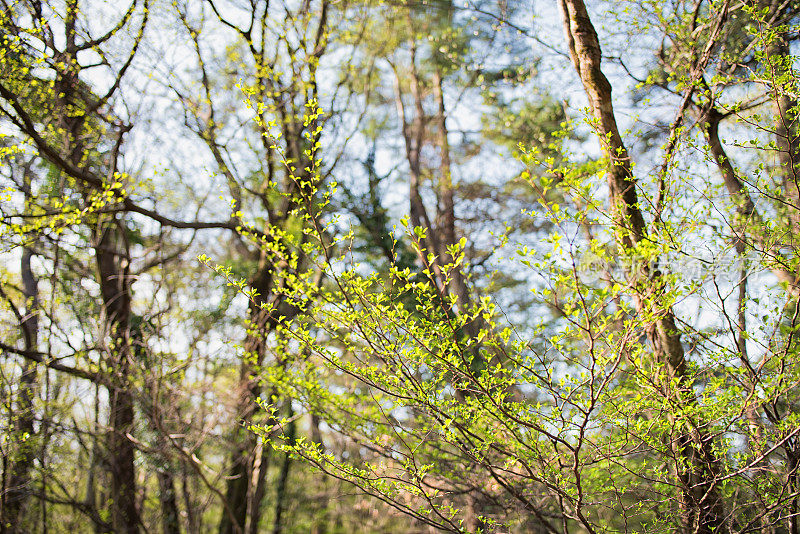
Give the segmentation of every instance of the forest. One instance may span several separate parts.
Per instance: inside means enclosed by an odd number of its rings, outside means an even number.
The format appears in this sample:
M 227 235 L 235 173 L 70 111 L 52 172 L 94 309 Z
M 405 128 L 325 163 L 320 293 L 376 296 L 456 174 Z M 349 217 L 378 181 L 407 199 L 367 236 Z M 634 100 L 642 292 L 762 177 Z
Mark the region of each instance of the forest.
M 800 533 L 800 7 L 795 0 L 0 0 L 0 533 L 283 534 L 461 533 L 466 534 Z

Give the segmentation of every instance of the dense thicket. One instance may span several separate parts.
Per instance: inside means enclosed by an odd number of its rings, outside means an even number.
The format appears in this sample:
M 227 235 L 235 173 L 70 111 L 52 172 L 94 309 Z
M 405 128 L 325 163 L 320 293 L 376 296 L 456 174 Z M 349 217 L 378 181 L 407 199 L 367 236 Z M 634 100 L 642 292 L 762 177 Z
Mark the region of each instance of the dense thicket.
M 0 0 L 0 456 L 0 532 L 136 532 L 140 533 L 545 532 L 797 533 L 800 529 L 800 128 L 796 58 L 800 4 L 775 0 L 642 0 L 618 2 L 453 0 L 133 0 L 128 4 L 86 1 Z

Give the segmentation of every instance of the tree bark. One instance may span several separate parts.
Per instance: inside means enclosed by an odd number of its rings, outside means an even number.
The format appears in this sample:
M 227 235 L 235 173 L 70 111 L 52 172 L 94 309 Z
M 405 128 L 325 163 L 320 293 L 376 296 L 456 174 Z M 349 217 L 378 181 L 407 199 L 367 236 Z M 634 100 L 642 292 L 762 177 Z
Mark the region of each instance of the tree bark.
M 256 456 L 253 468 L 252 484 L 254 488 L 253 494 L 249 505 L 250 511 L 249 529 L 248 530 L 249 534 L 258 534 L 261 520 L 262 503 L 266 494 L 266 476 L 269 470 L 270 458 L 270 446 L 264 436 L 260 438 L 255 451 Z
M 328 493 L 328 480 L 326 478 L 321 481 L 324 489 L 320 500 L 319 511 L 314 515 L 310 533 L 312 534 L 326 534 L 328 530 L 329 505 L 330 501 Z M 322 437 L 320 426 L 321 419 L 317 414 L 312 413 L 310 419 L 310 438 L 312 442 L 316 444 L 320 452 L 325 452 L 325 446 Z
M 131 279 L 129 270 L 130 260 L 126 247 L 119 249 L 124 240 L 117 220 L 104 223 L 98 222 L 98 227 L 95 231 L 95 253 L 102 297 L 104 322 L 109 341 L 107 366 L 110 377 L 108 391 L 110 403 L 109 410 L 109 433 L 107 439 L 108 463 L 111 474 L 111 493 L 112 523 L 116 532 L 128 534 L 139 533 L 140 519 L 136 497 L 135 447 L 128 435 L 134 431 L 134 401 L 129 378 L 131 363 L 130 325 L 131 311 Z
M 784 196 L 783 200 L 787 218 L 786 224 L 788 244 L 795 253 L 800 249 L 800 127 L 798 123 L 800 104 L 792 95 L 797 93 L 796 75 L 792 67 L 794 59 L 791 54 L 789 42 L 785 33 L 781 32 L 776 37 L 774 42 L 768 51 L 767 56 L 772 63 L 773 85 L 776 91 L 775 136 L 778 149 L 778 160 L 782 171 L 781 182 Z M 798 469 L 800 462 L 800 444 L 795 437 L 787 441 L 784 447 L 787 456 L 786 479 L 789 495 L 792 495 L 786 520 L 786 528 L 790 534 L 798 534 L 800 527 L 797 516 L 800 512 L 800 480 L 798 480 Z M 790 286 L 791 299 L 788 307 L 798 307 L 798 280 L 796 275 Z M 796 314 L 790 313 L 789 316 L 793 321 L 790 327 L 794 332 L 798 326 L 795 322 Z
M 447 117 L 444 99 L 442 72 L 437 68 L 434 73 L 433 84 L 433 91 L 436 102 L 436 120 L 438 128 L 438 143 L 440 151 L 440 168 L 439 199 L 441 203 L 441 209 L 437 218 L 441 229 L 443 248 L 458 244 L 455 212 L 454 189 L 452 177 L 452 169 L 446 117 Z M 451 271 L 450 292 L 457 297 L 458 307 L 461 312 L 467 311 L 470 304 L 470 297 L 461 266 L 456 266 Z M 455 262 L 456 258 L 448 253 L 446 258 L 442 257 L 438 261 L 445 262 Z
M 289 453 L 285 453 L 280 473 L 276 490 L 275 511 L 273 529 L 273 534 L 282 534 L 284 531 L 284 524 L 283 513 L 286 506 L 288 481 L 291 465 L 291 458 Z M 286 399 L 287 407 L 287 417 L 289 421 L 287 430 L 286 439 L 290 445 L 294 445 L 297 431 L 296 424 L 294 420 L 294 412 L 291 403 L 291 399 Z
M 161 508 L 163 534 L 180 534 L 181 530 L 176 496 L 175 481 L 172 473 L 166 469 L 162 469 L 157 472 L 157 476 L 159 485 L 159 497 Z
M 795 76 L 791 67 L 792 58 L 786 36 L 780 33 L 768 51 L 768 56 L 772 62 L 772 74 L 775 79 L 775 137 L 778 148 L 778 159 L 782 173 L 781 179 L 793 248 L 798 248 L 797 235 L 800 230 L 800 126 L 798 122 L 798 101 L 792 97 Z M 783 82 L 792 84 L 792 91 L 778 85 Z M 788 82 L 783 79 L 793 80 Z
M 402 94 L 399 73 L 395 70 L 396 82 L 396 105 L 405 147 L 406 156 L 409 166 L 409 212 L 411 224 L 424 229 L 424 237 L 420 238 L 418 254 L 421 264 L 430 270 L 433 281 L 441 292 L 447 291 L 440 267 L 442 252 L 439 236 L 432 224 L 420 192 L 422 177 L 422 169 L 421 154 L 425 138 L 426 118 L 423 102 L 422 85 L 416 65 L 416 43 L 412 38 L 411 45 L 411 91 L 414 104 L 411 121 L 408 122 L 406 109 Z M 428 261 L 427 254 L 431 254 L 435 257 L 433 262 Z M 409 11 L 409 24 L 414 24 L 411 20 Z
M 134 429 L 134 403 L 129 377 L 131 361 L 130 327 L 131 309 L 131 294 L 130 257 L 124 234 L 124 223 L 114 217 L 99 216 L 96 220 L 87 221 L 90 226 L 101 294 L 104 334 L 107 344 L 105 365 L 109 374 L 108 390 L 109 402 L 108 464 L 111 475 L 111 522 L 116 533 L 137 534 L 141 523 L 136 498 L 135 446 L 128 436 Z M 66 43 L 63 66 L 59 66 L 55 89 L 58 99 L 58 118 L 63 134 L 62 153 L 73 168 L 83 170 L 88 166 L 86 141 L 87 115 L 72 111 L 76 105 L 82 108 L 90 107 L 79 89 L 80 64 L 76 53 L 78 2 L 70 1 L 67 5 L 64 29 Z M 82 194 L 89 204 L 90 192 L 97 192 L 99 187 L 86 189 Z M 124 133 L 124 128 L 120 133 L 119 143 Z
M 253 494 L 259 482 L 252 482 L 257 436 L 245 426 L 251 423 L 258 410 L 256 399 L 261 395 L 262 389 L 256 374 L 264 359 L 266 338 L 273 325 L 274 319 L 261 305 L 266 303 L 270 291 L 273 278 L 272 266 L 268 264 L 266 257 L 262 254 L 258 274 L 249 285 L 259 293 L 255 301 L 249 305 L 249 323 L 244 345 L 245 352 L 240 370 L 239 385 L 239 395 L 236 407 L 237 423 L 231 434 L 231 452 L 225 497 L 232 513 L 223 515 L 220 521 L 219 534 L 241 534 L 245 532 L 248 515 L 248 509 L 261 503 L 253 503 Z
M 14 434 L 19 441 L 17 450 L 8 467 L 8 481 L 2 499 L 0 509 L 0 532 L 9 533 L 23 532 L 20 522 L 20 516 L 26 505 L 31 494 L 30 475 L 34 459 L 34 399 L 37 371 L 35 363 L 29 360 L 23 360 L 16 405 L 16 419 L 14 423 Z M 24 313 L 20 326 L 26 351 L 37 351 L 39 326 L 38 319 L 38 282 L 31 268 L 32 249 L 27 246 L 23 248 L 21 260 L 21 272 L 23 295 L 25 299 Z
M 186 521 L 186 530 L 188 534 L 200 534 L 201 530 L 201 524 L 196 515 L 195 506 L 195 502 L 192 496 L 188 473 L 188 469 L 184 462 L 181 462 L 181 490 L 183 503 L 187 514 Z
M 245 342 L 245 357 L 240 372 L 239 386 L 240 390 L 236 410 L 237 422 L 230 439 L 231 451 L 225 497 L 233 514 L 223 514 L 219 526 L 219 534 L 243 534 L 247 520 L 249 497 L 252 490 L 251 479 L 255 457 L 256 435 L 245 427 L 251 423 L 258 407 L 255 401 L 261 394 L 261 388 L 255 375 L 255 368 L 263 362 L 263 337 L 267 334 L 260 329 L 264 326 L 263 310 L 253 311 L 251 307 L 251 323 L 247 330 L 255 329 L 259 331 L 247 335 Z M 254 364 L 247 360 L 254 358 Z

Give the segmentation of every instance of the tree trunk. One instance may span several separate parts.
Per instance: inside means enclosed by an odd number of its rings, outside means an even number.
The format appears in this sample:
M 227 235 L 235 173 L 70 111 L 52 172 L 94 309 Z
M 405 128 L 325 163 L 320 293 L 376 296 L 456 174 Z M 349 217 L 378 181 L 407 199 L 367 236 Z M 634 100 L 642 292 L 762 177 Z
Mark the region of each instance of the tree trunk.
M 257 485 L 251 481 L 255 459 L 257 436 L 246 427 L 253 419 L 258 410 L 256 400 L 261 394 L 261 386 L 256 375 L 257 368 L 263 363 L 266 338 L 272 325 L 272 319 L 269 313 L 259 306 L 266 301 L 272 280 L 272 271 L 263 256 L 258 274 L 250 285 L 258 292 L 258 300 L 250 304 L 248 329 L 244 344 L 245 352 L 240 370 L 238 398 L 236 408 L 236 425 L 231 434 L 231 451 L 225 496 L 232 514 L 222 514 L 219 526 L 219 534 L 243 534 L 246 528 L 248 513 L 248 505 L 253 506 L 252 493 Z
M 131 349 L 130 338 L 131 296 L 130 260 L 126 250 L 120 251 L 119 247 L 123 239 L 118 221 L 112 220 L 100 227 L 96 232 L 95 253 L 100 281 L 105 325 L 110 342 L 107 365 L 110 378 L 108 389 L 110 403 L 109 410 L 108 463 L 111 474 L 111 492 L 112 522 L 115 532 L 130 534 L 139 533 L 140 520 L 136 497 L 135 449 L 132 440 L 127 436 L 134 431 L 134 401 L 130 386 Z
M 255 419 L 259 409 L 256 399 L 262 394 L 262 387 L 257 374 L 265 358 L 267 336 L 276 325 L 278 316 L 290 320 L 300 309 L 284 302 L 282 298 L 273 292 L 274 269 L 279 268 L 270 264 L 262 252 L 258 273 L 249 286 L 256 291 L 257 296 L 248 309 L 249 322 L 244 343 L 245 352 L 240 370 L 239 383 L 239 395 L 236 408 L 237 423 L 231 435 L 232 449 L 225 497 L 231 513 L 222 515 L 219 526 L 219 534 L 242 534 L 247 531 L 248 523 L 258 522 L 261 504 L 265 493 L 263 487 L 267 464 L 255 472 L 255 464 L 257 460 L 256 450 L 258 442 L 256 434 L 246 427 Z M 278 422 L 270 415 L 262 424 L 269 429 Z M 277 402 L 277 391 L 273 387 L 268 398 L 271 403 Z M 265 304 L 269 304 L 267 309 L 261 307 Z M 280 307 L 280 311 L 276 312 L 276 307 Z
M 559 0 L 571 59 L 582 81 L 597 127 L 602 147 L 609 161 L 608 183 L 613 213 L 618 235 L 624 250 L 628 250 L 642 242 L 648 232 L 638 203 L 635 180 L 628 152 L 621 138 L 615 119 L 611 95 L 612 87 L 600 67 L 602 54 L 597 35 L 583 0 Z M 699 534 L 711 534 L 725 531 L 726 527 L 723 505 L 716 487 L 715 462 L 711 438 L 700 423 L 695 431 L 683 433 L 673 440 L 676 477 L 679 483 L 682 527 L 687 531 Z M 672 397 L 680 404 L 692 404 L 696 402 L 688 378 L 685 356 L 673 310 L 669 308 L 662 312 L 648 331 L 648 336 L 653 347 L 656 359 L 665 366 L 666 376 L 662 381 L 665 395 Z M 637 285 L 663 290 L 665 283 L 659 271 L 635 273 Z M 637 307 L 642 313 L 646 304 L 645 295 L 636 294 Z
M 270 454 L 270 448 L 266 438 L 262 436 L 256 447 L 255 454 L 256 456 L 253 471 L 252 483 L 254 487 L 253 493 L 249 507 L 250 511 L 249 527 L 248 532 L 251 534 L 258 534 L 261 517 L 262 505 L 266 492 L 266 476 L 269 470 Z
M 790 95 L 796 94 L 796 76 L 792 68 L 793 60 L 786 34 L 782 33 L 777 36 L 767 56 L 773 61 L 773 75 L 776 81 L 786 79 L 790 87 L 777 87 L 776 110 L 776 140 L 779 151 L 778 158 L 782 171 L 782 185 L 787 216 L 788 240 L 793 251 L 800 250 L 800 126 L 798 122 L 798 101 Z M 800 527 L 798 523 L 798 513 L 800 513 L 800 484 L 798 480 L 798 464 L 800 464 L 800 446 L 795 438 L 788 440 L 784 448 L 787 456 L 787 479 L 788 493 L 792 495 L 786 522 L 787 531 L 791 534 L 798 534 Z M 789 305 L 798 306 L 796 291 Z M 794 322 L 797 315 L 790 312 L 789 316 Z M 790 327 L 794 332 L 798 325 L 793 322 Z M 795 276 L 794 285 L 798 282 Z
M 750 234 L 757 244 L 763 247 L 764 251 L 776 258 L 782 258 L 782 253 L 779 244 L 774 242 L 764 231 L 768 227 L 757 210 L 751 196 L 737 175 L 732 163 L 729 159 L 719 137 L 719 126 L 722 116 L 712 105 L 705 112 L 705 116 L 703 120 L 704 130 L 711 154 L 719 169 L 728 193 L 737 205 L 737 220 L 733 226 L 738 242 L 746 245 L 745 236 L 748 226 L 757 230 Z M 796 297 L 800 291 L 798 284 L 798 275 L 778 265 L 789 265 L 788 261 L 783 260 L 772 266 L 771 270 L 778 280 L 786 283 L 790 294 Z
M 273 534 L 282 534 L 284 530 L 284 525 L 283 514 L 286 504 L 288 479 L 291 466 L 291 458 L 289 453 L 285 453 L 283 462 L 279 476 L 276 494 L 275 509 L 275 516 L 273 530 Z M 297 428 L 293 417 L 294 413 L 291 403 L 291 399 L 286 399 L 287 405 L 287 416 L 289 420 L 287 431 L 286 440 L 290 445 L 294 445 Z M 255 532 L 250 534 L 256 534 Z
M 447 128 L 442 75 L 439 69 L 434 72 L 433 87 L 434 97 L 437 103 L 436 112 L 436 121 L 438 125 L 438 143 L 440 151 L 440 168 L 439 197 L 442 206 L 437 218 L 440 225 L 443 249 L 457 244 L 455 208 L 450 151 Z M 452 268 L 449 287 L 451 294 L 456 295 L 459 309 L 463 313 L 469 308 L 470 302 L 469 294 L 461 266 Z M 455 262 L 456 258 L 448 253 L 446 257 L 439 258 L 439 262 L 446 263 Z
M 159 486 L 159 498 L 161 506 L 162 522 L 163 534 L 180 534 L 181 531 L 177 504 L 175 484 L 173 474 L 168 470 L 158 470 L 157 475 Z
M 97 511 L 96 501 L 96 474 L 101 462 L 100 425 L 100 386 L 95 383 L 94 393 L 92 445 L 90 463 L 88 469 L 84 502 L 88 509 Z M 93 524 L 95 534 L 100 534 L 106 532 L 98 522 Z
M 243 534 L 247 518 L 248 499 L 254 454 L 256 446 L 256 436 L 245 427 L 252 419 L 257 407 L 254 400 L 260 393 L 260 389 L 255 379 L 249 378 L 251 374 L 251 366 L 244 364 L 240 376 L 240 387 L 243 386 L 237 406 L 237 424 L 230 437 L 231 449 L 225 496 L 232 514 L 222 514 L 219 529 L 219 534 Z
M 322 481 L 324 491 L 321 497 L 321 501 L 319 506 L 320 512 L 317 512 L 314 516 L 310 534 L 326 534 L 328 529 L 329 502 L 328 489 L 328 480 L 326 476 Z M 324 453 L 325 449 L 320 427 L 320 419 L 317 414 L 311 413 L 310 424 L 310 438 L 312 442 L 316 444 L 320 452 Z
M 420 192 L 422 177 L 421 153 L 425 137 L 425 115 L 422 92 L 421 83 L 416 66 L 416 45 L 412 39 L 411 48 L 411 90 L 414 103 L 413 117 L 410 124 L 407 119 L 405 106 L 400 89 L 401 85 L 398 72 L 396 83 L 397 87 L 396 104 L 398 117 L 400 121 L 405 146 L 406 156 L 409 166 L 409 212 L 411 224 L 415 227 L 420 227 L 424 229 L 424 237 L 420 238 L 420 246 L 422 250 L 418 251 L 419 259 L 422 265 L 430 270 L 433 281 L 442 293 L 446 290 L 440 267 L 440 258 L 442 254 L 439 238 L 426 209 Z M 429 262 L 427 257 L 431 253 L 434 257 L 434 261 Z
M 800 125 L 798 125 L 798 101 L 791 96 L 796 91 L 794 81 L 795 77 L 791 67 L 792 58 L 786 36 L 781 33 L 770 47 L 767 54 L 770 59 L 771 74 L 774 78 L 775 104 L 775 136 L 778 149 L 778 160 L 782 171 L 781 182 L 784 194 L 784 206 L 788 216 L 793 247 L 798 247 L 797 237 L 800 227 Z
M 34 460 L 34 394 L 37 372 L 35 363 L 24 359 L 22 365 L 16 407 L 16 419 L 13 424 L 18 448 L 7 469 L 9 474 L 0 509 L 0 532 L 23 532 L 20 522 L 20 516 L 26 505 L 31 493 L 30 482 L 30 473 Z M 31 268 L 32 248 L 25 246 L 22 251 L 21 272 L 23 295 L 25 299 L 24 314 L 20 325 L 26 351 L 37 351 L 38 339 L 38 282 Z
M 181 464 L 181 486 L 182 498 L 187 515 L 186 520 L 187 529 L 186 530 L 188 534 L 200 534 L 201 530 L 201 523 L 196 514 L 195 507 L 195 502 L 192 497 L 188 469 L 188 468 L 183 461 Z

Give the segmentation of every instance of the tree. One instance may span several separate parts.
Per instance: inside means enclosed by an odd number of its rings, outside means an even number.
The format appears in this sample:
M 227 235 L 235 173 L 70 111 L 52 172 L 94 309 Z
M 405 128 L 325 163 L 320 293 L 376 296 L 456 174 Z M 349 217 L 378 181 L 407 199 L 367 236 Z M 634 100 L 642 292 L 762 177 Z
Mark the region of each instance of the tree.
M 80 79 L 82 67 L 77 58 L 78 53 L 88 49 L 98 50 L 120 30 L 130 24 L 137 4 L 132 5 L 115 27 L 99 38 L 82 39 L 77 26 L 80 11 L 77 2 L 70 2 L 65 7 L 63 26 L 54 29 L 47 20 L 52 13 L 43 13 L 43 6 L 37 3 L 4 11 L 4 34 L 8 49 L 30 55 L 30 65 L 18 65 L 19 78 L 16 73 L 2 81 L 0 92 L 5 104 L 2 112 L 66 178 L 62 183 L 65 190 L 82 197 L 85 204 L 93 212 L 88 221 L 96 259 L 98 280 L 101 288 L 107 343 L 107 368 L 111 371 L 107 382 L 110 404 L 108 446 L 112 488 L 112 525 L 120 532 L 138 532 L 140 519 L 136 503 L 134 463 L 134 446 L 127 437 L 133 425 L 133 400 L 127 383 L 130 358 L 129 330 L 131 282 L 129 267 L 131 259 L 125 247 L 124 230 L 116 216 L 97 213 L 102 205 L 98 197 L 119 188 L 116 155 L 128 128 L 120 122 L 105 119 L 104 108 L 116 91 L 135 54 L 147 20 L 147 4 L 145 4 L 139 30 L 127 59 L 118 68 L 111 67 L 115 80 L 104 94 L 95 96 Z M 96 164 L 103 160 L 101 154 L 107 146 L 111 157 L 105 162 L 111 182 L 97 176 Z M 30 27 L 22 11 L 25 7 L 32 18 Z M 45 104 L 45 114 L 36 108 L 37 104 Z M 40 69 L 50 71 L 42 76 L 35 74 Z M 112 144 L 103 146 L 103 141 L 114 138 Z M 26 82 L 33 83 L 34 93 Z M 116 130 L 114 134 L 107 133 L 109 128 Z M 55 98 L 48 99 L 51 91 Z
M 320 96 L 316 74 L 329 43 L 329 22 L 334 8 L 326 1 L 312 3 L 253 4 L 234 13 L 228 4 L 212 2 L 200 7 L 200 13 L 192 13 L 189 5 L 176 5 L 177 16 L 193 44 L 200 84 L 200 94 L 193 94 L 179 85 L 181 80 L 172 81 L 173 89 L 183 105 L 188 127 L 198 136 L 214 160 L 217 172 L 225 178 L 234 208 L 253 222 L 251 228 L 262 228 L 249 248 L 247 240 L 239 238 L 235 270 L 244 273 L 253 299 L 248 308 L 247 331 L 243 344 L 230 444 L 224 513 L 220 518 L 219 533 L 259 531 L 271 448 L 261 445 L 246 426 L 264 418 L 267 428 L 276 424 L 276 414 L 260 412 L 258 400 L 274 406 L 283 401 L 272 387 L 265 392 L 259 376 L 278 317 L 294 315 L 301 310 L 285 301 L 279 287 L 280 272 L 292 273 L 306 264 L 302 254 L 288 259 L 283 252 L 287 240 L 302 235 L 302 223 L 294 216 L 297 188 L 311 190 L 324 182 L 324 176 L 312 174 L 315 153 L 320 142 L 322 119 L 312 106 Z M 212 59 L 203 24 L 207 8 L 218 23 L 233 36 L 223 60 L 229 72 L 219 78 L 207 68 Z M 219 116 L 222 108 L 235 117 L 242 112 L 231 101 L 230 87 L 239 86 L 257 118 L 236 131 Z M 278 490 L 274 528 L 280 532 L 283 491 Z M 245 160 L 238 169 L 232 154 L 235 149 Z M 285 488 L 287 473 L 282 473 L 279 486 Z M 284 366 L 290 358 L 276 360 L 275 365 Z M 290 465 L 286 457 L 283 470 Z
M 798 281 L 797 84 L 793 59 L 799 8 L 794 2 L 707 0 L 529 3 L 492 0 L 199 2 L 110 4 L 25 2 L 4 3 L 0 18 L 0 258 L 0 429 L 0 530 L 16 532 L 345 532 L 795 532 L 798 528 Z
M 15 404 L 8 411 L 17 415 L 8 427 L 10 451 L 4 449 L 4 476 L 0 506 L 0 530 L 5 531 L 10 526 L 16 525 L 31 493 L 31 473 L 35 450 L 34 430 L 35 416 L 34 400 L 37 377 L 37 371 L 34 361 L 24 360 L 21 365 L 19 379 L 20 386 L 17 391 Z M 36 255 L 31 245 L 24 245 L 21 256 L 20 273 L 22 284 L 20 295 L 24 305 L 20 306 L 0 287 L 0 291 L 18 322 L 24 352 L 34 354 L 38 352 L 39 323 L 38 319 L 39 307 L 38 280 L 32 269 L 32 259 Z M 31 182 L 30 176 L 32 161 L 23 162 L 15 169 L 21 176 L 17 176 L 19 187 L 25 195 L 25 202 L 30 202 L 31 192 L 30 188 Z
M 663 153 L 664 162 L 654 177 L 655 195 L 640 185 L 614 115 L 610 83 L 600 68 L 602 49 L 583 2 L 561 2 L 570 54 L 588 98 L 591 125 L 605 155 L 597 164 L 582 168 L 554 162 L 528 148 L 527 164 L 548 169 L 552 178 L 530 173 L 553 222 L 552 252 L 541 257 L 521 248 L 522 263 L 544 271 L 551 286 L 540 293 L 562 317 L 553 324 L 547 350 L 537 354 L 532 338 L 547 333 L 545 327 L 529 334 L 505 327 L 496 307 L 486 299 L 472 315 L 441 316 L 456 303 L 455 297 L 435 291 L 434 279 L 451 276 L 458 262 L 434 268 L 432 254 L 422 273 L 394 267 L 386 278 L 365 274 L 321 245 L 315 258 L 334 283 L 322 291 L 298 281 L 291 298 L 316 304 L 284 327 L 298 345 L 314 353 L 307 366 L 279 379 L 289 393 L 374 454 L 372 462 L 354 464 L 304 443 L 288 448 L 324 471 L 348 481 L 421 521 L 452 532 L 500 528 L 500 522 L 529 524 L 546 531 L 595 530 L 606 528 L 716 532 L 763 528 L 757 511 L 793 528 L 793 430 L 786 426 L 789 414 L 776 418 L 772 442 L 751 434 L 764 423 L 750 410 L 730 402 L 744 392 L 751 399 L 768 386 L 770 399 L 793 395 L 793 385 L 778 386 L 768 367 L 780 361 L 781 374 L 794 366 L 784 358 L 793 353 L 795 323 L 778 320 L 782 334 L 765 345 L 758 371 L 742 354 L 742 329 L 730 321 L 717 273 L 693 283 L 684 272 L 671 273 L 665 265 L 701 234 L 695 215 L 675 212 L 688 195 L 672 193 L 679 182 L 673 160 L 687 131 L 681 127 L 704 74 L 716 60 L 714 45 L 727 33 L 732 8 L 726 2 L 702 7 L 695 15 L 700 42 L 695 44 Z M 720 320 L 729 321 L 731 337 L 711 345 L 709 333 L 694 328 L 681 317 L 686 302 L 702 305 L 705 286 L 716 287 L 722 304 Z M 793 295 L 795 253 L 768 234 L 760 237 L 759 250 L 778 260 L 764 262 Z M 747 473 L 777 449 L 786 447 L 784 478 L 765 475 L 756 485 Z M 585 282 L 577 256 L 579 242 L 606 263 L 606 280 Z M 469 523 L 457 496 L 481 488 L 483 526 Z M 431 250 L 429 225 L 419 215 L 408 231 L 419 251 Z M 471 349 L 504 354 L 499 365 L 480 370 L 470 366 Z M 758 451 L 743 460 L 732 437 L 738 433 L 760 443 Z M 346 391 L 332 391 L 324 385 L 335 374 L 349 374 L 357 383 Z M 473 339 L 460 334 L 477 315 L 487 322 Z M 305 216 L 320 229 L 330 223 L 308 202 Z M 557 186 L 570 207 L 551 201 L 544 193 Z M 406 291 L 416 296 L 411 310 L 392 295 Z M 607 188 L 598 190 L 594 178 L 607 177 Z M 572 229 L 587 230 L 584 243 Z M 752 218 L 752 207 L 738 215 Z M 510 394 L 523 388 L 522 399 Z M 735 183 L 729 171 L 725 182 Z

